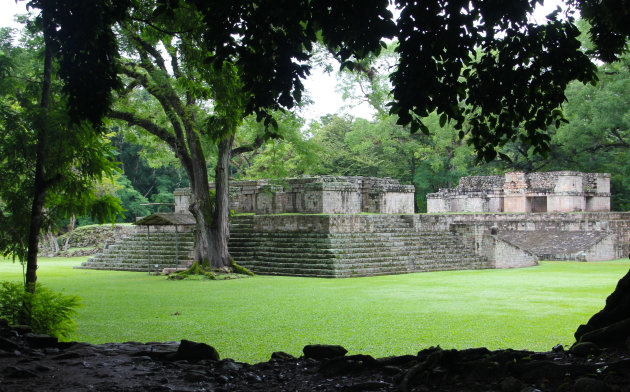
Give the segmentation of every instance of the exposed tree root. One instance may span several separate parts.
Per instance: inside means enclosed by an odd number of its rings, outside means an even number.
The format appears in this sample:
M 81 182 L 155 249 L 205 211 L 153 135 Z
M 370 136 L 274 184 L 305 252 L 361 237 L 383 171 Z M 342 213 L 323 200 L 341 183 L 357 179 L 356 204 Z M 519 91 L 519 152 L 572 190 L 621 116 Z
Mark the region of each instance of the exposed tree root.
M 254 276 L 254 273 L 246 268 L 236 264 L 232 259 L 232 268 L 211 269 L 205 262 L 201 266 L 198 262 L 194 262 L 188 269 L 170 274 L 167 279 L 174 280 L 180 280 L 189 278 L 192 279 L 197 279 L 200 277 L 212 280 L 223 279 L 232 279 L 247 276 Z

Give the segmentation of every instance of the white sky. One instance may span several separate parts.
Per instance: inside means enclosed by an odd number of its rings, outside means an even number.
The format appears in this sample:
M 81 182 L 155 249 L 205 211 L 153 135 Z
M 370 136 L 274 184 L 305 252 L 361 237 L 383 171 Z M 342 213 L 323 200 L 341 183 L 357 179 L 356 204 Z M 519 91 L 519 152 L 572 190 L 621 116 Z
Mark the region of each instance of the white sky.
M 299 113 L 308 120 L 318 120 L 321 116 L 332 113 L 346 113 L 351 114 L 356 117 L 371 118 L 373 113 L 369 106 L 365 103 L 358 106 L 350 107 L 350 102 L 345 102 L 342 100 L 341 93 L 337 91 L 337 77 L 334 71 L 329 75 L 324 72 L 321 68 L 313 68 L 311 75 L 304 83 L 308 96 L 312 99 L 313 103 Z M 27 1 L 20 1 L 16 4 L 15 0 L 0 0 L 0 27 L 21 27 L 14 20 L 13 14 L 26 12 L 25 5 Z M 534 14 L 534 18 L 539 24 L 545 20 L 545 16 L 554 10 L 557 5 L 562 5 L 561 0 L 546 0 L 544 6 L 538 6 Z

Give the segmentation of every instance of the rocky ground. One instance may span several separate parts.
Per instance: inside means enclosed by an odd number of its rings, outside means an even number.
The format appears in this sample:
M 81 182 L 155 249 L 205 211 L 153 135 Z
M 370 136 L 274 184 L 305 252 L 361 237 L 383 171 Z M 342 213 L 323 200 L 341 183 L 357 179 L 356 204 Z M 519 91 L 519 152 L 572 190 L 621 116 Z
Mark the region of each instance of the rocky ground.
M 269 361 L 253 365 L 220 358 L 212 346 L 187 341 L 164 343 L 141 343 L 133 342 L 98 345 L 83 343 L 61 343 L 52 337 L 32 334 L 27 327 L 10 328 L 3 322 L 0 326 L 0 391 L 227 391 L 501 391 L 506 392 L 573 391 L 577 392 L 630 391 L 630 352 L 626 350 L 599 349 L 594 343 L 582 343 L 567 351 L 558 346 L 551 352 L 539 353 L 509 350 L 491 351 L 484 348 L 458 350 L 427 349 L 413 355 L 375 359 L 367 355 L 350 355 L 340 346 L 305 346 L 303 356 L 296 358 L 281 352 L 272 354 Z

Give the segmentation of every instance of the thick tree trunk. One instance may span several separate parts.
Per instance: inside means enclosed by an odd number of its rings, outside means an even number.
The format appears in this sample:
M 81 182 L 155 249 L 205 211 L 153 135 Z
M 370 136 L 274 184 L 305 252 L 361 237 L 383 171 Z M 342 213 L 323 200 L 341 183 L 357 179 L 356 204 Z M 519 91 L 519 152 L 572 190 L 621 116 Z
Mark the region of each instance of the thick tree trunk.
M 192 170 L 189 174 L 191 186 L 191 196 L 189 209 L 195 218 L 196 224 L 195 255 L 195 261 L 204 266 L 211 266 L 211 251 L 212 237 L 211 239 L 212 207 L 209 197 L 209 189 L 207 175 L 207 170 L 205 166 L 205 159 L 203 160 L 193 160 L 193 166 Z
M 211 228 L 213 241 L 212 252 L 212 264 L 213 268 L 224 268 L 231 269 L 232 263 L 228 248 L 229 232 L 229 169 L 231 158 L 231 153 L 234 140 L 233 134 L 218 143 L 218 161 L 215 169 L 216 173 L 215 179 L 216 189 L 216 207 Z
M 234 137 L 233 135 L 226 138 L 219 143 L 219 151 L 216 169 L 216 199 L 214 209 L 210 201 L 206 167 L 204 166 L 205 159 L 192 159 L 194 168 L 189 174 L 191 182 L 191 200 L 189 209 L 195 218 L 196 222 L 196 237 L 195 260 L 201 265 L 208 266 L 214 269 L 231 269 L 231 258 L 228 250 L 229 228 L 228 224 L 229 216 L 229 166 Z

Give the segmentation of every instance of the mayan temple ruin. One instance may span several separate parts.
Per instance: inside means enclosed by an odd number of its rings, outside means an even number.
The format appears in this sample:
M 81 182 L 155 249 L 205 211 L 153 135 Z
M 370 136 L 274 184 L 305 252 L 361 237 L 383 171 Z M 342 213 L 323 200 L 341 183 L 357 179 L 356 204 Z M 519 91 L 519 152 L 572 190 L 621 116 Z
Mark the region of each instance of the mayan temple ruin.
M 230 208 L 236 211 L 230 222 L 229 251 L 237 263 L 259 274 L 329 277 L 344 277 L 460 269 L 535 267 L 539 260 L 573 260 L 586 261 L 609 260 L 625 257 L 630 249 L 630 212 L 610 212 L 610 174 L 561 171 L 544 173 L 507 173 L 503 176 L 463 177 L 457 187 L 428 195 L 429 214 L 414 214 L 414 187 L 388 178 L 325 176 L 276 180 L 234 181 L 230 187 Z M 83 264 L 80 268 L 154 271 L 190 264 L 193 245 L 194 220 L 188 211 L 189 189 L 177 189 L 175 193 L 174 213 L 157 213 L 139 220 L 137 229 Z
M 287 213 L 322 214 L 350 214 L 363 213 L 405 214 L 414 212 L 414 187 L 410 185 L 402 185 L 396 180 L 390 178 L 325 176 L 317 177 L 291 178 L 274 181 L 266 180 L 236 181 L 230 185 L 230 208 L 237 213 L 272 214 Z M 177 189 L 175 193 L 175 212 L 188 212 L 188 189 Z
M 589 211 L 594 212 L 610 212 L 610 173 L 584 173 L 568 171 L 530 173 L 518 172 L 509 172 L 502 176 L 471 176 L 461 178 L 458 186 L 451 189 L 441 189 L 438 193 L 427 194 L 427 207 L 429 213 L 452 212 L 501 212 L 524 213 L 567 212 Z

